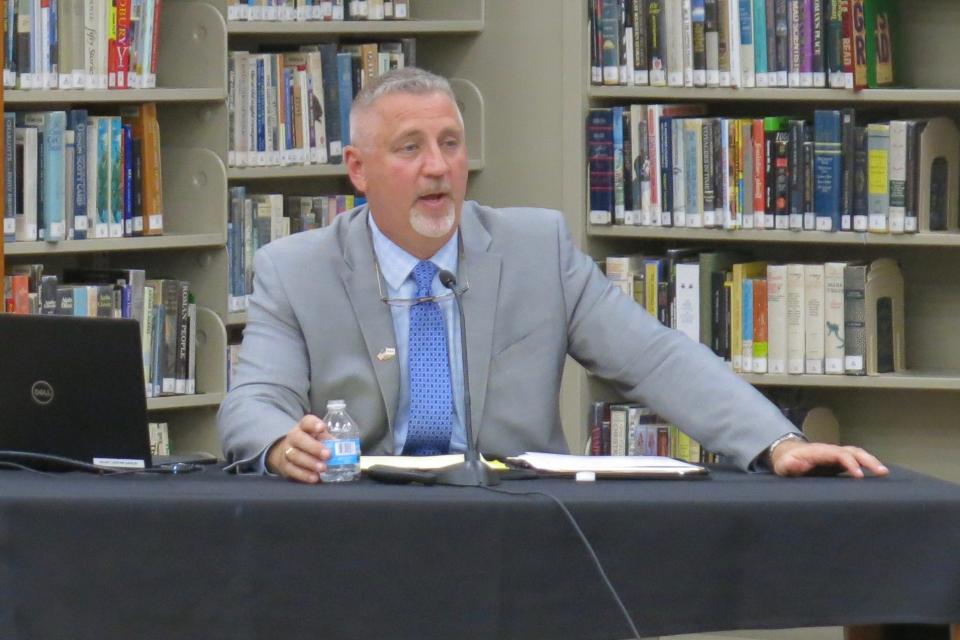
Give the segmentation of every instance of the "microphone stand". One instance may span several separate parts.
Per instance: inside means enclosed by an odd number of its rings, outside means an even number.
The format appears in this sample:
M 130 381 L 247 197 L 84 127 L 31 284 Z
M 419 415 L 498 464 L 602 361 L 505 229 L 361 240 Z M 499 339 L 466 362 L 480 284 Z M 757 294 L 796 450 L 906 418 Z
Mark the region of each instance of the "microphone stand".
M 466 439 L 466 449 L 463 462 L 436 470 L 436 484 L 459 486 L 492 486 L 500 483 L 499 475 L 480 459 L 474 439 L 472 427 L 471 399 L 467 358 L 466 328 L 461 298 L 462 293 L 456 286 L 456 278 L 450 271 L 440 270 L 439 276 L 441 283 L 453 293 L 459 313 L 464 395 L 464 423 Z

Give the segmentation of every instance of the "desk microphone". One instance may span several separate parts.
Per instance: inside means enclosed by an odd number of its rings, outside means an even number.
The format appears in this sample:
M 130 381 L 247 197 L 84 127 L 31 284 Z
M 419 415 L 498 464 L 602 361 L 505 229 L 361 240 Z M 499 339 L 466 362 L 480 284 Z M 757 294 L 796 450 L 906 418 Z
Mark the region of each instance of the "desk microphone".
M 473 434 L 472 423 L 471 402 L 467 356 L 466 329 L 461 297 L 462 293 L 456 286 L 456 276 L 447 270 L 440 270 L 438 275 L 441 284 L 452 292 L 455 298 L 460 321 L 461 350 L 463 377 L 464 407 L 464 424 L 466 439 L 466 449 L 463 462 L 437 470 L 436 484 L 463 486 L 489 486 L 499 484 L 500 480 L 497 474 L 480 460 Z

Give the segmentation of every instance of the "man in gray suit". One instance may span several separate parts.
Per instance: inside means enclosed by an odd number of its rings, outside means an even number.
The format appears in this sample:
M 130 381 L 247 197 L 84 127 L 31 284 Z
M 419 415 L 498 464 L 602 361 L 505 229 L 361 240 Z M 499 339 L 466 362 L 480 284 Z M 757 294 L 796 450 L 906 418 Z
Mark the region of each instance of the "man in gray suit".
M 530 451 L 567 452 L 559 420 L 558 397 L 564 358 L 568 354 L 599 376 L 612 382 L 625 400 L 642 402 L 701 442 L 743 468 L 768 468 L 781 475 L 800 475 L 815 469 L 834 468 L 862 478 L 861 465 L 876 475 L 888 472 L 875 457 L 859 448 L 808 443 L 767 399 L 732 373 L 709 349 L 664 326 L 609 284 L 590 258 L 575 248 L 559 212 L 535 209 L 495 209 L 464 201 L 468 170 L 462 119 L 448 83 L 434 74 L 410 68 L 387 73 L 358 94 L 351 112 L 351 144 L 343 152 L 351 181 L 369 203 L 337 217 L 329 227 L 294 235 L 268 245 L 256 253 L 254 287 L 235 385 L 220 408 L 219 423 L 224 452 L 238 470 L 273 473 L 302 482 L 317 482 L 331 454 L 322 441 L 330 437 L 320 417 L 328 399 L 343 398 L 360 428 L 362 449 L 365 454 L 414 454 L 462 451 L 465 445 L 459 320 L 436 271 L 443 269 L 455 273 L 463 294 L 473 423 L 479 450 L 501 455 Z

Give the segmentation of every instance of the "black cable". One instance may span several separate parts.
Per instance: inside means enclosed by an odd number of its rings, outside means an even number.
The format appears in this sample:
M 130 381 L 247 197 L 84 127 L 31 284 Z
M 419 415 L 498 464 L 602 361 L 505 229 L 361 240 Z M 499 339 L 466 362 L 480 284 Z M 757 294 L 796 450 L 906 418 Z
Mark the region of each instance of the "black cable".
M 485 486 L 478 487 L 495 493 L 513 496 L 524 495 L 536 495 L 548 498 L 558 505 L 579 537 L 592 560 L 601 578 L 620 610 L 636 640 L 642 640 L 640 635 L 629 612 L 623 603 L 617 591 L 608 577 L 595 551 L 573 515 L 562 501 L 556 497 L 548 493 L 540 491 L 520 491 L 516 492 Z
M 30 467 L 30 466 L 10 461 L 6 461 L 0 460 L 0 469 L 8 469 L 24 471 L 50 476 L 55 476 L 55 473 L 43 471 Z

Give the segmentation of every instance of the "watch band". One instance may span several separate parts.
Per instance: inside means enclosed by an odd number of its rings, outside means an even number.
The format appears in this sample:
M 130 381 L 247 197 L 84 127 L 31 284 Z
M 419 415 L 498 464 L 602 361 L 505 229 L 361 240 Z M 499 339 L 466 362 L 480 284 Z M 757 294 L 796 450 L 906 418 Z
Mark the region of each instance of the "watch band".
M 766 467 L 772 470 L 772 456 L 776 448 L 785 442 L 793 440 L 796 440 L 804 442 L 809 442 L 809 440 L 806 436 L 799 432 L 788 432 L 774 441 L 763 454 L 763 461 Z

